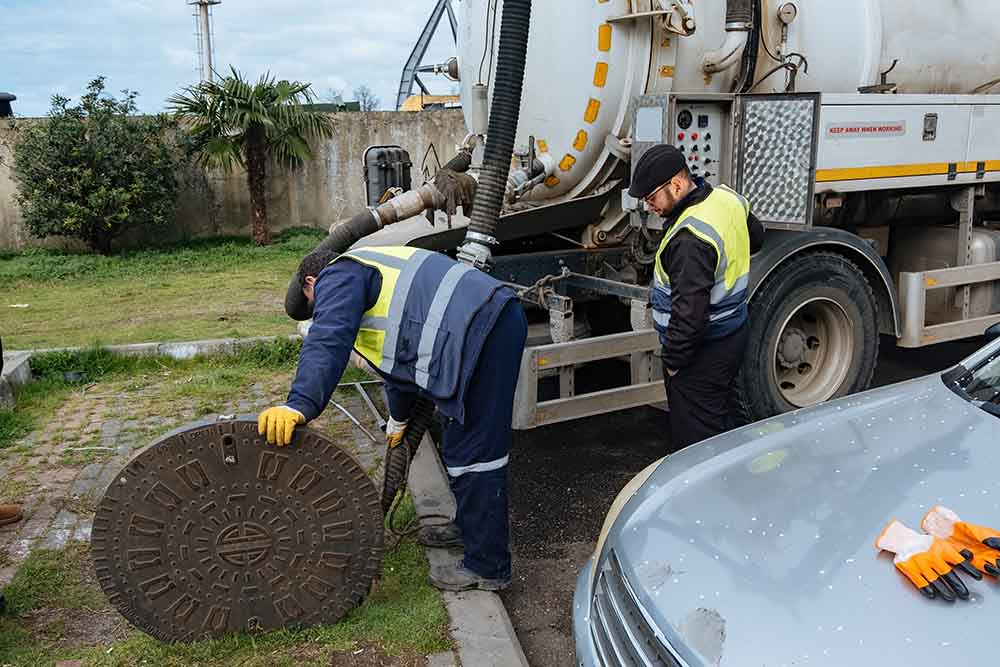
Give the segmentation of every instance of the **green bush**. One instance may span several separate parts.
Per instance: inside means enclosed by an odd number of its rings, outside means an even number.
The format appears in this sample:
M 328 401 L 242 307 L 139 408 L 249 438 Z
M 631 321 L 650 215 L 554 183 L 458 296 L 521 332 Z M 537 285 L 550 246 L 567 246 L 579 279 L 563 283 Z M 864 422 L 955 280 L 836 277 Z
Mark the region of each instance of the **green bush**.
M 165 225 L 174 214 L 176 191 L 175 175 L 176 155 L 170 135 L 170 122 L 166 116 L 136 117 L 135 91 L 124 91 L 121 99 L 105 94 L 104 77 L 90 82 L 78 105 L 72 107 L 68 98 L 54 95 L 47 122 L 28 126 L 21 130 L 14 151 L 14 173 L 20 191 L 16 198 L 22 208 L 25 226 L 35 237 L 63 236 L 81 239 L 91 248 L 104 254 L 110 253 L 112 241 L 129 228 L 141 225 Z

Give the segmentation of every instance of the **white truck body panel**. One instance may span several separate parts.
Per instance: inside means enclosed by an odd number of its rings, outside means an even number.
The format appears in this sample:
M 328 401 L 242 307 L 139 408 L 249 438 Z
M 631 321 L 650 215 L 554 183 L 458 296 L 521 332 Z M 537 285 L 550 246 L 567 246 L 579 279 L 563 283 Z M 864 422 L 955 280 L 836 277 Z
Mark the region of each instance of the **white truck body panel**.
M 822 96 L 816 181 L 818 192 L 833 191 L 844 192 L 1000 181 L 1000 95 L 836 95 Z M 925 120 L 936 115 L 936 133 L 933 139 L 923 137 Z
M 652 9 L 650 0 L 593 0 L 584 3 L 551 0 L 534 4 L 517 145 L 527 146 L 530 135 L 561 165 L 553 178 L 530 194 L 532 199 L 554 200 L 583 194 L 602 184 L 612 161 L 604 143 L 609 134 L 622 139 L 629 134 L 627 106 L 633 97 L 641 94 L 730 92 L 740 66 L 707 77 L 702 67 L 703 56 L 723 43 L 726 0 L 700 0 L 691 3 L 697 27 L 690 37 L 666 32 L 658 19 L 615 20 Z M 944 3 L 908 0 L 797 0 L 798 16 L 788 28 L 784 53 L 801 52 L 808 60 L 808 71 L 798 73 L 797 92 L 855 93 L 859 86 L 879 84 L 879 73 L 900 61 L 888 78 L 903 93 L 967 93 L 1000 76 L 1000 2 L 953 0 Z M 495 69 L 497 40 L 487 43 L 488 25 L 499 37 L 500 17 L 494 22 L 487 7 L 494 6 L 502 13 L 502 0 L 462 0 L 457 4 L 460 16 L 459 51 L 463 100 L 471 100 L 471 87 L 481 79 L 489 80 L 491 54 Z M 781 25 L 776 16 L 781 0 L 763 0 L 764 41 L 773 53 L 781 47 Z M 776 92 L 784 89 L 784 74 L 779 72 L 756 87 L 752 92 Z M 988 119 L 972 123 L 973 131 L 990 141 L 1000 130 Z M 760 45 L 757 69 L 758 77 L 776 64 Z M 958 130 L 947 129 L 949 142 L 958 138 Z M 857 150 L 868 160 L 876 157 L 858 146 Z M 960 110 L 945 109 L 949 118 Z

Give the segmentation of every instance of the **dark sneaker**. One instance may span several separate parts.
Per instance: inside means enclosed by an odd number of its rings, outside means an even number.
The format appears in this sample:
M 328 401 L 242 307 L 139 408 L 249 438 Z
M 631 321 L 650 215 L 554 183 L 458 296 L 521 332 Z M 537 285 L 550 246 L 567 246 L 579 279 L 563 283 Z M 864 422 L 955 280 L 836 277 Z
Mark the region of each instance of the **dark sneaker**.
M 463 548 L 463 543 L 460 530 L 453 522 L 448 524 L 428 526 L 423 527 L 419 530 L 418 537 L 418 542 L 425 547 L 436 548 Z
M 460 561 L 448 566 L 432 568 L 429 578 L 432 585 L 441 590 L 457 592 L 471 590 L 499 591 L 507 587 L 511 581 L 509 577 L 505 579 L 491 579 L 483 577 L 465 568 Z

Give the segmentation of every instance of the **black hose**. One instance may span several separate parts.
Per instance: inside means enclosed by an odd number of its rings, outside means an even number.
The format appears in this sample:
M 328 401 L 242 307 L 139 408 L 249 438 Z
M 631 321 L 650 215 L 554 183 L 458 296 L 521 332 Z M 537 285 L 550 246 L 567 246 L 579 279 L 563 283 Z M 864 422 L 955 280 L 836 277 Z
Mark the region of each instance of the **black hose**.
M 506 0 L 503 4 L 498 58 L 494 83 L 494 92 L 489 121 L 483 168 L 480 175 L 468 232 L 481 236 L 493 238 L 503 202 L 519 118 L 531 15 L 531 0 Z
M 737 23 L 751 24 L 753 18 L 753 0 L 727 0 L 726 24 Z
M 352 245 L 362 238 L 379 230 L 379 224 L 371 210 L 365 210 L 352 218 L 347 222 L 334 227 L 326 238 L 313 251 L 326 250 L 339 253 L 346 252 Z M 303 292 L 303 287 L 297 272 L 292 278 L 289 284 L 285 299 L 285 311 L 293 320 L 302 321 L 312 318 L 312 310 Z
M 750 91 L 754 83 L 763 28 L 762 23 L 762 17 L 761 0 L 752 0 L 752 26 L 748 39 L 747 45 L 742 56 L 740 77 L 735 84 L 735 93 L 746 93 Z
M 433 422 L 435 411 L 435 404 L 421 393 L 413 404 L 403 440 L 397 447 L 387 448 L 385 459 L 385 470 L 381 500 L 382 508 L 391 525 L 390 511 L 400 490 L 405 491 L 409 466 L 426 432 Z

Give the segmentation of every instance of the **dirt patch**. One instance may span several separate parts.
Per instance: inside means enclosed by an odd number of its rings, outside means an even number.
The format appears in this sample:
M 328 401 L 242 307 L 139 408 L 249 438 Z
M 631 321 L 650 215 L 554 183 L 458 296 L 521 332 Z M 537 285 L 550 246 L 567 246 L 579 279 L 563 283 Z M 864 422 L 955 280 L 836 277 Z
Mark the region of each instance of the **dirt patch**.
M 577 574 L 591 553 L 610 504 L 627 481 L 653 461 L 669 453 L 666 437 L 666 414 L 648 407 L 515 434 L 510 463 L 510 490 L 513 563 L 513 585 L 501 594 L 529 663 L 549 667 L 575 667 L 575 652 L 572 631 L 572 602 Z
M 425 657 L 416 655 L 402 656 L 388 656 L 375 647 L 362 647 L 351 651 L 335 652 L 331 658 L 331 667 L 426 667 L 427 661 Z
M 561 558 L 545 559 L 530 559 L 514 555 L 513 562 L 514 575 L 511 586 L 502 595 L 521 644 L 532 665 L 543 665 L 547 667 L 575 667 L 572 627 L 572 603 L 577 574 L 592 552 L 593 543 L 557 544 Z
M 109 644 L 125 639 L 129 635 L 131 626 L 115 611 L 107 610 L 73 609 L 56 609 L 44 608 L 33 612 L 24 619 L 24 626 L 31 634 L 47 643 L 60 648 L 85 647 Z

